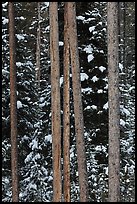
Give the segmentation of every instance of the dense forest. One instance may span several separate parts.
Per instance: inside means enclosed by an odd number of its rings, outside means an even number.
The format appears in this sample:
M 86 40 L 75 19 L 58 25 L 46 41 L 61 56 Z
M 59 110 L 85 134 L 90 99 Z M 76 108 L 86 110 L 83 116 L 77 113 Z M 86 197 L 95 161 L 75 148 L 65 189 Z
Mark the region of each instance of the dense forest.
M 64 122 L 64 112 L 68 110 L 69 112 L 70 121 L 69 125 L 70 131 L 69 145 L 70 175 L 70 195 L 71 202 L 79 202 L 81 194 L 79 184 L 80 174 L 78 162 L 79 160 L 77 140 L 76 136 L 78 131 L 76 118 L 77 114 L 75 102 L 76 89 L 74 89 L 75 72 L 69 64 L 65 65 L 71 68 L 68 73 L 69 77 L 69 105 L 68 109 L 64 109 L 64 101 L 66 97 L 64 92 L 65 76 L 64 66 L 65 62 L 64 58 L 69 61 L 69 57 L 64 55 L 65 46 L 69 46 L 64 42 L 67 37 L 67 31 L 70 41 L 70 48 L 71 62 L 73 65 L 75 52 L 73 53 L 72 45 L 74 40 L 69 29 L 65 32 L 65 12 L 65 2 L 58 2 L 58 28 L 55 25 L 51 30 L 52 15 L 49 2 L 14 2 L 14 8 L 16 67 L 16 108 L 17 122 L 15 116 L 12 121 L 16 122 L 17 134 L 18 182 L 19 202 L 52 202 L 54 193 L 53 185 L 54 181 L 53 177 L 55 169 L 53 163 L 54 158 L 53 151 L 52 123 L 53 119 L 51 114 L 55 104 L 51 97 L 57 97 L 60 104 L 60 121 L 54 121 L 60 126 L 61 142 L 60 151 L 61 159 L 60 168 L 63 173 L 63 155 L 65 151 L 63 136 L 65 123 Z M 108 56 L 107 41 L 108 23 L 111 24 L 111 19 L 107 22 L 107 2 L 76 2 L 77 45 L 79 56 L 79 74 L 81 85 L 81 97 L 83 118 L 84 148 L 86 160 L 89 196 L 89 202 L 106 202 L 108 198 L 108 184 L 109 180 L 108 173 L 109 124 L 108 85 Z M 135 2 L 119 2 L 117 10 L 118 12 L 118 20 L 119 58 L 118 63 L 119 79 L 120 135 L 120 202 L 135 202 Z M 10 12 L 8 2 L 2 2 L 2 202 L 12 202 L 12 172 L 11 157 L 14 153 L 11 146 L 12 141 L 11 136 L 12 131 L 11 124 L 12 117 L 11 110 L 12 106 L 11 96 L 12 94 L 10 77 L 11 67 L 11 51 L 14 46 L 11 46 L 10 37 L 12 30 L 10 27 Z M 51 48 L 51 34 L 55 28 L 58 29 L 57 38 L 58 36 L 59 60 L 59 95 L 51 95 L 52 91 L 51 86 L 54 82 L 52 66 L 58 66 L 52 62 L 51 52 L 55 52 Z M 72 25 L 71 18 L 71 13 L 68 9 L 68 25 Z M 66 188 L 62 185 L 62 192 Z

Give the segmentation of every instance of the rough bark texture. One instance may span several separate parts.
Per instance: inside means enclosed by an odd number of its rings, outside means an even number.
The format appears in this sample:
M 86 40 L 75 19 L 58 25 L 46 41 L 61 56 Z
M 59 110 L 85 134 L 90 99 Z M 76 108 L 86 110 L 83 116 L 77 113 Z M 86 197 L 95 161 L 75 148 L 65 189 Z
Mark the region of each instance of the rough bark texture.
M 67 15 L 68 11 L 67 6 L 67 2 L 65 2 L 64 9 L 64 72 L 63 70 L 64 75 L 64 79 L 63 96 L 63 167 L 64 183 L 63 187 L 64 191 L 64 202 L 70 202 L 70 83 L 69 78 L 70 72 L 70 68 L 69 49 L 68 32 Z
M 16 83 L 16 62 L 15 43 L 15 34 L 14 15 L 14 7 L 13 2 L 9 2 L 9 7 L 8 5 L 9 13 L 9 40 L 10 58 L 10 112 L 11 130 L 11 162 L 12 180 L 12 202 L 18 202 L 19 197 L 18 186 L 18 160 L 17 141 L 17 108 Z
M 53 202 L 61 202 L 62 189 L 61 178 L 61 127 L 60 108 L 60 75 L 59 56 L 59 44 L 58 17 L 58 2 L 50 2 L 49 12 L 50 16 L 50 49 L 51 69 L 51 99 L 52 119 L 52 143 L 53 163 Z
M 68 11 L 69 9 L 68 16 L 68 24 L 69 34 L 70 52 L 71 56 L 72 76 L 73 90 L 74 106 L 75 122 L 76 142 L 77 151 L 78 167 L 79 178 L 80 194 L 80 202 L 88 202 L 89 193 L 88 192 L 88 180 L 87 176 L 86 159 L 85 147 L 84 138 L 84 131 L 83 112 L 81 90 L 80 73 L 79 58 L 77 40 L 77 36 L 76 17 L 76 9 L 75 2 L 68 2 Z
M 119 100 L 119 79 L 118 62 L 119 62 L 118 47 L 118 2 L 108 2 L 107 10 L 108 42 L 108 87 L 109 109 L 109 196 L 108 201 L 111 202 L 119 202 L 120 200 L 120 143 L 120 126 L 119 122 L 120 122 Z
M 40 85 L 40 50 L 41 38 L 40 33 L 41 35 L 40 31 L 41 27 L 40 29 L 40 2 L 36 2 L 38 3 L 38 21 L 37 36 L 37 41 L 36 56 L 36 79 L 38 82 L 39 87 Z

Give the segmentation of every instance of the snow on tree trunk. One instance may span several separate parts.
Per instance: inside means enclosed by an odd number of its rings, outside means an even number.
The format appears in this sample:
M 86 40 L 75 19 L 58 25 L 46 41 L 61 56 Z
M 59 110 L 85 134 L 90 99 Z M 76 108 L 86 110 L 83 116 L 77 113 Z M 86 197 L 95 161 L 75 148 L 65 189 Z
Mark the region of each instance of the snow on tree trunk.
M 120 200 L 120 123 L 120 118 L 119 97 L 119 78 L 118 63 L 119 63 L 118 46 L 118 2 L 108 2 L 107 11 L 107 25 L 108 49 L 108 87 L 109 109 L 109 190 L 108 201 L 111 202 L 119 202 Z
M 15 40 L 15 31 L 14 12 L 14 6 L 13 2 L 9 2 L 9 8 L 8 6 L 9 12 L 9 41 L 10 59 L 10 113 L 11 131 L 11 163 L 12 181 L 12 202 L 18 202 L 19 198 L 18 183 L 18 159 L 17 140 L 17 97 L 16 92 L 17 94 L 16 85 L 16 59 Z
M 60 75 L 59 54 L 59 40 L 58 19 L 58 2 L 50 2 L 49 12 L 50 18 L 50 49 L 51 69 L 51 99 L 52 119 L 52 143 L 53 163 L 53 202 L 61 202 L 62 189 L 61 178 L 61 128 L 60 107 Z
M 88 202 L 89 197 L 88 190 L 88 180 L 87 176 L 86 159 L 85 147 L 84 136 L 84 131 L 83 112 L 82 101 L 81 92 L 80 73 L 79 56 L 78 52 L 77 35 L 76 16 L 76 11 L 75 2 L 68 2 L 68 27 L 69 33 L 70 53 L 71 57 L 72 75 L 73 92 L 74 104 L 75 123 L 76 139 L 77 154 L 78 164 L 79 179 L 80 193 L 80 202 Z

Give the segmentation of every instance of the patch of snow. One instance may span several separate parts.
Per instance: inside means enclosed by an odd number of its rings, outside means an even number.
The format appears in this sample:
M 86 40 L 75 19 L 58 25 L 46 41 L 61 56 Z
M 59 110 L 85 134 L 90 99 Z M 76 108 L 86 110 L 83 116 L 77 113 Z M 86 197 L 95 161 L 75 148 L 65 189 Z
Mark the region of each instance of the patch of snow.
M 103 109 L 107 110 L 108 108 L 108 101 L 105 105 L 104 103 Z
M 19 34 L 16 34 L 17 39 L 20 40 L 24 40 L 25 39 L 23 35 Z
M 119 63 L 119 67 L 120 71 L 123 71 L 123 64 Z
M 93 54 L 89 54 L 87 58 L 88 58 L 88 62 L 92 61 L 94 58 Z
M 2 20 L 3 25 L 7 24 L 9 21 L 9 19 L 4 18 L 3 22 Z
M 23 64 L 20 62 L 16 62 L 16 66 L 19 67 Z
M 126 123 L 123 119 L 120 119 L 120 125 L 124 127 L 125 127 Z
M 96 92 L 99 93 L 103 93 L 103 91 L 104 90 L 100 89 Z
M 87 45 L 84 49 L 85 52 L 88 53 L 92 53 L 93 51 L 93 47 L 92 49 L 91 45 Z
M 94 82 L 98 81 L 100 79 L 95 76 L 94 77 L 93 76 L 91 80 Z
M 45 135 L 45 141 L 50 142 L 51 144 L 52 140 L 52 136 L 51 135 L 47 135 L 46 137 Z
M 97 106 L 96 105 L 92 105 L 91 108 L 95 110 L 97 109 Z
M 95 30 L 95 26 L 91 26 L 93 27 L 89 27 L 89 31 L 91 32 Z
M 76 19 L 79 20 L 85 20 L 85 17 L 81 16 L 77 16 Z
M 86 80 L 90 77 L 85 73 L 80 73 L 81 82 L 82 81 Z
M 6 3 L 2 3 L 2 7 L 6 7 L 8 4 L 8 2 L 4 2 Z
M 90 87 L 86 88 L 82 88 L 82 92 L 85 93 L 86 92 L 91 93 L 93 91 L 92 88 L 88 88 Z
M 42 102 L 43 102 L 45 98 L 44 97 L 40 97 L 39 101 Z
M 59 46 L 63 46 L 65 44 L 61 41 L 59 41 Z
M 22 16 L 20 16 L 21 21 L 22 20 L 24 20 L 26 19 Z
M 63 77 L 60 77 L 60 87 L 63 83 Z
M 40 109 L 41 108 L 45 106 L 46 102 L 39 104 Z
M 19 109 L 23 107 L 22 102 L 18 100 L 17 103 L 17 109 Z
M 105 69 L 106 70 L 107 69 L 103 66 L 100 66 L 99 69 L 102 73 Z
M 29 146 L 33 149 L 31 150 L 38 149 L 38 141 L 34 138 L 30 144 Z

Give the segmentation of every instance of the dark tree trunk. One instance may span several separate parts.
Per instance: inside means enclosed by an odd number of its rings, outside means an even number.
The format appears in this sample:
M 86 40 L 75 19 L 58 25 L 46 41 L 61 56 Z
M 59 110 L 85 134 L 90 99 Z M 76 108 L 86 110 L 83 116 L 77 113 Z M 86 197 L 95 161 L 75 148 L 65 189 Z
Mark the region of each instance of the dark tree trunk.
M 107 16 L 108 48 L 108 89 L 109 111 L 109 196 L 108 201 L 111 202 L 119 202 L 120 200 L 120 123 L 120 118 L 119 97 L 119 72 L 118 68 L 119 60 L 118 47 L 119 43 L 118 36 L 118 2 L 108 2 L 107 11 Z
M 80 191 L 80 202 L 88 202 L 89 197 L 88 186 L 87 168 L 86 165 L 86 154 L 85 149 L 84 134 L 84 130 L 83 111 L 82 103 L 81 90 L 80 73 L 79 56 L 78 52 L 77 35 L 76 16 L 76 7 L 75 2 L 68 2 L 68 25 L 69 33 L 70 53 L 71 57 L 72 77 L 73 90 L 74 106 L 75 123 L 76 141 L 77 152 L 78 166 L 79 179 Z
M 10 112 L 11 130 L 11 162 L 12 180 L 12 202 L 18 202 L 19 198 L 18 181 L 18 158 L 17 139 L 17 95 L 16 97 L 17 92 L 16 85 L 16 57 L 15 38 L 15 32 L 14 13 L 14 6 L 13 2 L 9 2 L 8 8 L 9 10 L 9 40 L 10 58 Z
M 53 164 L 53 202 L 61 202 L 62 191 L 61 174 L 61 127 L 60 106 L 60 75 L 59 54 L 59 40 L 58 19 L 58 2 L 50 2 L 49 12 L 50 16 L 50 49 L 51 69 L 51 100 L 52 120 L 52 144 Z
M 69 50 L 68 31 L 68 24 L 67 20 L 68 10 L 67 3 L 68 5 L 67 1 L 64 6 L 64 73 L 64 78 L 63 97 L 63 164 L 64 182 L 63 188 L 64 190 L 64 202 L 70 202 L 70 150 L 69 152 L 70 148 L 70 83 L 69 79 L 70 71 L 70 67 Z

